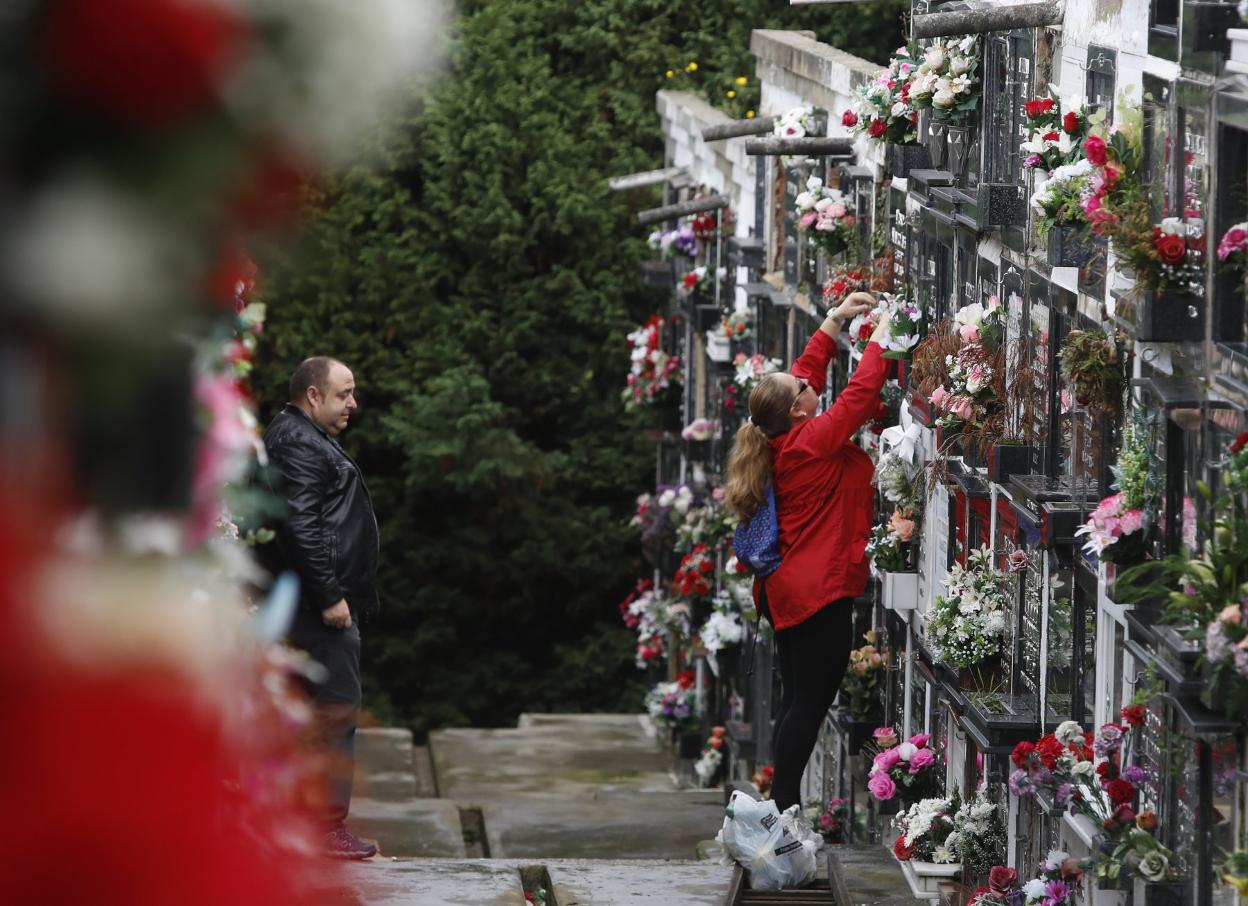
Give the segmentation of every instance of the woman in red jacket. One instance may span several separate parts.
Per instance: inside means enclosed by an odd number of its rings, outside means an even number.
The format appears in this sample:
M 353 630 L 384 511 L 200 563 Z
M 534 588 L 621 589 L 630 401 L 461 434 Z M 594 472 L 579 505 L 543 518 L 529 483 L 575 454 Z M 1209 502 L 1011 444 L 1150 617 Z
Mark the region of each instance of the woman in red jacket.
M 869 571 L 864 549 L 870 536 L 873 506 L 873 462 L 851 439 L 876 411 L 888 366 L 878 342 L 887 330 L 888 318 L 882 318 L 850 381 L 830 409 L 819 415 L 814 414 L 842 323 L 875 305 L 869 293 L 851 294 L 820 326 L 788 373 L 774 373 L 763 378 L 749 396 L 750 418 L 738 431 L 728 464 L 726 502 L 744 520 L 754 515 L 772 484 L 775 490 L 781 564 L 770 576 L 755 580 L 755 600 L 765 591 L 764 612 L 774 626 L 783 693 L 773 738 L 775 771 L 771 796 L 781 811 L 799 802 L 800 778 L 816 741 L 818 732 L 843 678 L 852 644 L 852 599 L 864 591 Z

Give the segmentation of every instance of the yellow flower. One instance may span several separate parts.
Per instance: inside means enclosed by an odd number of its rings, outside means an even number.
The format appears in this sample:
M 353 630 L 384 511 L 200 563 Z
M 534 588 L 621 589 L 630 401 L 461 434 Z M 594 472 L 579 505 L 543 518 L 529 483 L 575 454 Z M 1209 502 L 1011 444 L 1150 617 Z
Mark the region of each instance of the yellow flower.
M 672 78 L 674 75 L 674 71 L 669 69 L 670 70 L 667 70 L 665 74 L 667 78 Z
M 752 110 L 747 110 L 744 118 L 751 119 L 755 117 L 755 112 Z
M 726 93 L 727 97 L 731 99 L 736 97 L 736 90 L 728 90 Z
M 698 63 L 691 61 L 686 65 L 686 70 L 690 72 L 695 72 L 698 68 Z
M 745 86 L 748 82 L 748 78 L 744 76 L 738 76 L 735 80 L 735 84 L 739 86 Z

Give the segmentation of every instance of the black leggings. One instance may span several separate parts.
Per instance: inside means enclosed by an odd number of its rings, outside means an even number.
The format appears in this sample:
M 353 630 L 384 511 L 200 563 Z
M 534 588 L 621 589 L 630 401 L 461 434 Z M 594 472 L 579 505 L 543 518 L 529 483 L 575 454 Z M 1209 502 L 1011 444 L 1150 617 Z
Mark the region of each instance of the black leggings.
M 782 697 L 773 735 L 774 773 L 771 797 L 781 811 L 799 802 L 801 777 L 815 745 L 821 725 L 836 695 L 846 670 L 852 643 L 852 598 L 843 598 L 832 602 L 798 625 L 775 632 L 776 646 L 782 686 Z

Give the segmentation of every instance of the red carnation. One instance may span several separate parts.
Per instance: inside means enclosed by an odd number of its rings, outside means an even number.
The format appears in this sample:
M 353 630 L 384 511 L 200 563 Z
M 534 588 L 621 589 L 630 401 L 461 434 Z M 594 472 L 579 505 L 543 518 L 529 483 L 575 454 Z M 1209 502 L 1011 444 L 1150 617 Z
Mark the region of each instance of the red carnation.
M 1237 437 L 1230 447 L 1230 452 L 1234 455 L 1240 452 L 1248 442 L 1248 432 L 1244 432 Z
M 1136 791 L 1134 786 L 1129 782 L 1119 778 L 1110 781 L 1106 786 L 1106 791 L 1110 797 L 1111 801 L 1118 805 L 1122 805 L 1130 803 L 1134 799 Z
M 1089 161 L 1096 166 L 1102 166 L 1107 163 L 1107 159 L 1106 145 L 1103 139 L 1095 135 L 1090 135 L 1085 139 L 1084 146 L 1085 155 Z
M 1059 141 L 1060 137 L 1059 133 L 1055 131 L 1051 131 L 1046 133 L 1042 137 L 1042 141 L 1050 141 L 1055 142 Z
M 842 125 L 846 127 L 851 128 L 857 125 L 858 119 L 857 114 L 852 110 L 847 110 L 843 113 L 842 120 Z
M 1077 132 L 1079 128 L 1079 119 L 1077 114 L 1073 111 L 1069 111 L 1063 116 L 1062 127 L 1067 134 L 1073 134 Z
M 905 846 L 905 837 L 902 835 L 896 838 L 893 847 L 893 851 L 896 857 L 901 861 L 909 861 L 913 856 L 915 849 L 915 845 Z
M 1111 763 L 1107 761 L 1100 762 L 1102 763 L 1097 764 L 1095 770 L 1098 775 L 1103 778 L 1107 777 L 1112 767 Z
M 225 4 L 168 0 L 63 0 L 52 9 L 44 36 L 43 64 L 56 91 L 78 103 L 137 126 L 165 127 L 214 104 L 220 89 L 239 60 L 247 37 L 247 24 Z
M 1026 102 L 1024 106 L 1026 115 L 1031 118 L 1035 118 L 1049 112 L 1054 107 L 1055 103 L 1053 99 L 1046 98 L 1044 99 L 1038 99 Z
M 1011 759 L 1014 764 L 1021 768 L 1026 767 L 1028 761 L 1031 754 L 1035 750 L 1035 745 L 1029 741 L 1020 741 L 1014 748 L 1011 754 Z
M 1146 715 L 1146 710 L 1144 706 L 1140 705 L 1135 705 L 1126 707 L 1121 710 L 1121 717 L 1131 726 L 1140 726 L 1144 723 Z
M 868 133 L 870 137 L 875 138 L 881 137 L 887 129 L 886 123 L 881 119 L 877 119 L 872 120 L 868 128 Z
M 679 687 L 683 689 L 688 689 L 692 687 L 695 681 L 695 674 L 691 671 L 680 671 L 676 677 L 676 681 Z
M 1053 770 L 1059 757 L 1063 754 L 1064 746 L 1057 740 L 1053 734 L 1046 734 L 1036 745 L 1035 750 L 1045 767 L 1049 770 Z
M 1160 258 L 1164 264 L 1174 266 L 1182 263 L 1186 256 L 1187 252 L 1186 244 L 1183 238 L 1176 235 L 1163 234 L 1155 239 L 1154 244 Z

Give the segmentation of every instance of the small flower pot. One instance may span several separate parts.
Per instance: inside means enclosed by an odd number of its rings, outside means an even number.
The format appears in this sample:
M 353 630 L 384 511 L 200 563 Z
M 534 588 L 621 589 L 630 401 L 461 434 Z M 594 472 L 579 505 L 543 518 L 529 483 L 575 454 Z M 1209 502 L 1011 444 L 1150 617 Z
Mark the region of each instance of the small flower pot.
M 892 175 L 902 178 L 907 178 L 912 170 L 932 168 L 932 162 L 927 147 L 921 144 L 913 143 L 900 144 L 890 143 L 888 147 L 888 158 Z
M 945 123 L 933 120 L 928 125 L 927 146 L 933 169 L 944 169 L 946 156 L 946 131 L 947 127 Z
M 1137 878 L 1135 885 L 1134 896 L 1133 900 L 1136 906 L 1182 906 L 1186 902 L 1191 883 L 1190 881 L 1169 881 L 1149 882 Z
M 1017 474 L 1029 474 L 1031 466 L 1032 447 L 1028 445 L 1008 444 L 998 444 L 991 447 L 988 452 L 987 463 L 990 480 L 1002 484 L 1008 484 L 1011 476 Z
M 1048 245 L 1047 250 L 1048 264 L 1053 267 L 1069 267 L 1084 268 L 1101 250 L 1087 235 L 1085 229 L 1072 224 L 1058 224 L 1049 231 L 1047 238 Z
M 918 603 L 918 576 L 916 572 L 896 572 L 878 571 L 881 583 L 881 598 L 884 608 L 898 612 L 904 612 L 914 610 Z
M 1206 300 L 1186 292 L 1168 291 L 1164 292 L 1146 291 L 1137 306 L 1135 325 L 1135 339 L 1146 342 L 1203 342 L 1205 335 L 1205 320 Z
M 939 896 L 941 882 L 948 882 L 960 877 L 962 868 L 961 863 L 943 864 L 913 860 L 899 861 L 915 892 L 929 899 Z

